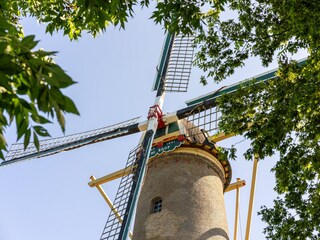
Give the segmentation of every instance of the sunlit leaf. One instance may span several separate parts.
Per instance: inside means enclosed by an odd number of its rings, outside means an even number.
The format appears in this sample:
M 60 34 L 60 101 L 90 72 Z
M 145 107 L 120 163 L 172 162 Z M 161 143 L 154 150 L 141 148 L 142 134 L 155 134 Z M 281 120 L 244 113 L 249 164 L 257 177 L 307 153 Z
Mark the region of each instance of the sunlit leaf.
M 41 126 L 33 126 L 33 128 L 35 131 L 39 136 L 48 137 L 50 136 L 49 132 L 47 130 Z
M 33 133 L 33 138 L 34 144 L 37 150 L 39 151 L 40 150 L 40 146 L 38 137 L 35 131 Z
M 24 148 L 26 151 L 26 149 L 30 142 L 31 133 L 31 129 L 29 129 L 25 132 L 24 139 Z
M 38 43 L 39 42 L 34 40 L 35 38 L 35 36 L 33 35 L 29 35 L 22 39 L 21 44 L 22 46 L 27 48 L 27 51 L 29 51 L 35 47 Z

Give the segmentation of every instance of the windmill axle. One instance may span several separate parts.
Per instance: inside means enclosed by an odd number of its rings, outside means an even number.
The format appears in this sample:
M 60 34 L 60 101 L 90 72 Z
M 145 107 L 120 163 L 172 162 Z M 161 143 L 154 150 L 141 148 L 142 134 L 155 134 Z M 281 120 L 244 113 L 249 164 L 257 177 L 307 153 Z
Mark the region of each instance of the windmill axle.
M 163 116 L 164 116 L 160 106 L 158 105 L 153 105 L 155 106 L 151 106 L 148 113 L 148 120 L 154 117 L 157 118 L 158 122 L 158 129 L 161 128 L 165 127 L 165 122 L 164 124 Z

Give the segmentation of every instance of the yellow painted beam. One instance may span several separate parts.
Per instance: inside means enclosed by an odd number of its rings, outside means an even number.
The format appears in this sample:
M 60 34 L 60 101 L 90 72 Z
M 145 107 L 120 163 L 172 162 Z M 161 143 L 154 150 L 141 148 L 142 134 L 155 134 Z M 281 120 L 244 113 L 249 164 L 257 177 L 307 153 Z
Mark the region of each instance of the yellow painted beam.
M 210 137 L 209 138 L 210 141 L 215 142 L 215 143 L 229 138 L 235 136 L 235 134 L 234 133 L 226 134 L 224 132 L 220 132 L 222 133 L 219 133 Z
M 129 174 L 132 172 L 132 166 L 125 168 L 109 174 L 103 177 L 93 180 L 87 184 L 91 187 L 96 187 L 104 183 L 106 183 L 108 182 Z M 91 177 L 90 178 L 91 180 Z
M 226 188 L 225 192 L 227 192 L 240 188 L 240 187 L 244 187 L 246 185 L 246 181 L 244 180 L 240 180 L 239 178 L 239 182 L 237 177 L 237 182 L 232 183 Z
M 213 142 L 217 142 L 227 139 L 236 135 L 235 133 L 231 133 L 227 134 L 223 132 L 221 132 L 219 133 L 214 135 L 210 137 L 209 136 L 209 140 L 211 140 Z M 249 130 L 250 127 L 251 129 L 252 124 L 251 122 L 247 124 Z
M 252 177 L 251 186 L 249 203 L 247 219 L 246 231 L 245 240 L 249 240 L 250 238 L 251 223 L 253 207 L 255 190 L 256 181 L 258 162 L 258 157 L 259 156 L 255 155 L 253 165 Z
M 234 240 L 237 240 L 238 230 L 239 213 L 240 191 L 240 187 L 243 187 L 245 185 L 245 181 L 244 184 L 236 184 L 236 203 L 235 216 L 234 233 Z M 239 177 L 238 179 L 237 177 L 237 182 L 235 183 L 237 183 L 241 182 Z
M 154 139 L 153 144 L 153 146 L 160 142 L 166 142 L 171 140 L 174 139 L 179 138 L 177 137 L 181 134 L 180 131 L 177 131 L 170 133 L 163 136 L 157 137 L 159 138 Z
M 113 212 L 120 223 L 124 222 L 123 221 L 123 218 L 122 220 L 121 216 L 118 211 L 114 206 L 110 199 L 107 195 L 103 189 L 100 185 L 96 185 L 98 186 L 95 186 L 98 190 L 110 208 Z M 93 176 L 92 176 L 89 178 L 93 181 L 94 181 L 98 180 Z M 129 234 L 130 239 L 132 239 L 132 234 L 130 231 Z

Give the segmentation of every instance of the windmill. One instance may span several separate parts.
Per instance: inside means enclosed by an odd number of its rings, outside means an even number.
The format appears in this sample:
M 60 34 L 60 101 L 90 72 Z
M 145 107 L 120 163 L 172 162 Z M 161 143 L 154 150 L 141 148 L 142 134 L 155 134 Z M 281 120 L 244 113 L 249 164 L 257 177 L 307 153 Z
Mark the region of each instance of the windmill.
M 13 145 L 5 161 L 1 163 L 2 166 L 32 158 L 37 158 L 80 147 L 89 144 L 143 131 L 145 132 L 140 144 L 132 151 L 133 157 L 129 155 L 128 164 L 132 166 L 132 158 L 138 163 L 135 170 L 135 180 L 129 183 L 134 186 L 130 186 L 130 192 L 126 192 L 128 199 L 128 203 L 125 207 L 123 222 L 117 236 L 120 239 L 125 239 L 128 234 L 128 230 L 132 216 L 137 197 L 144 174 L 146 162 L 150 153 L 154 135 L 158 128 L 163 128 L 170 123 L 186 117 L 191 108 L 180 110 L 176 117 L 171 116 L 172 120 L 165 123 L 163 118 L 162 107 L 165 91 L 171 91 L 178 92 L 187 90 L 192 62 L 193 52 L 192 41 L 192 37 L 180 36 L 174 37 L 168 34 L 166 38 L 162 55 L 158 69 L 155 83 L 153 88 L 156 92 L 156 99 L 154 105 L 150 108 L 147 121 L 138 124 L 136 118 L 114 125 L 105 128 L 55 139 L 41 141 L 39 152 L 32 143 L 26 150 L 19 144 Z M 135 156 L 139 154 L 139 158 Z M 170 117 L 165 120 L 169 120 Z
M 113 126 L 116 128 L 120 127 L 122 125 L 118 126 L 120 125 Z M 122 130 L 124 130 L 123 128 Z M 115 134 L 117 134 L 116 132 Z M 7 163 L 9 163 L 8 161 Z M 5 165 L 4 163 L 3 165 Z M 129 124 L 129 123 L 128 122 L 128 124 Z M 125 127 L 124 126 L 124 128 L 125 128 Z M 109 130 L 110 130 L 110 129 L 109 128 Z M 124 132 L 124 134 L 125 134 L 125 133 Z

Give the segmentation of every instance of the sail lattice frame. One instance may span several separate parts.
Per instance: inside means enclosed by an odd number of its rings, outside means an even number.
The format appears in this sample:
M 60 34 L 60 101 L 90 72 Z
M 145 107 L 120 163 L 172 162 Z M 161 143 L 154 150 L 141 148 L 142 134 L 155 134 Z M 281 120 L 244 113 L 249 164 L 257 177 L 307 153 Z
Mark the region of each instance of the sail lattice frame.
M 135 169 L 137 166 L 137 162 L 140 156 L 142 148 L 140 144 L 130 152 L 128 158 L 125 169 L 131 169 L 129 175 L 125 175 L 121 178 L 119 186 L 113 204 L 113 209 L 111 209 L 109 216 L 102 233 L 100 240 L 118 240 L 122 224 L 126 211 L 128 204 L 131 191 L 135 177 L 135 173 L 136 173 Z
M 188 115 L 186 119 L 187 119 L 188 122 L 192 122 L 194 124 L 190 125 L 188 133 L 194 133 L 199 134 L 199 131 L 193 131 L 193 129 L 200 129 L 204 130 L 206 134 L 213 135 L 217 134 L 219 129 L 218 126 L 220 120 L 221 114 L 217 106 L 213 106 L 211 107 L 206 108 L 202 107 L 200 108 L 195 107 Z M 187 136 L 190 137 L 195 137 L 193 136 Z
M 186 92 L 188 88 L 193 61 L 194 53 L 194 48 L 193 44 L 194 36 L 190 35 L 185 35 L 179 34 L 174 37 L 173 45 L 171 51 L 167 70 L 165 80 L 165 91 L 172 92 Z
M 30 143 L 26 149 L 24 149 L 24 144 L 22 143 L 13 144 L 10 149 L 4 161 L 0 165 L 4 165 L 15 162 L 28 159 L 37 158 L 76 148 L 93 143 L 103 141 L 136 132 L 138 131 L 136 124 L 139 118 L 137 117 L 120 123 L 90 131 L 80 133 L 62 137 L 42 140 L 39 143 L 39 152 L 34 143 Z

